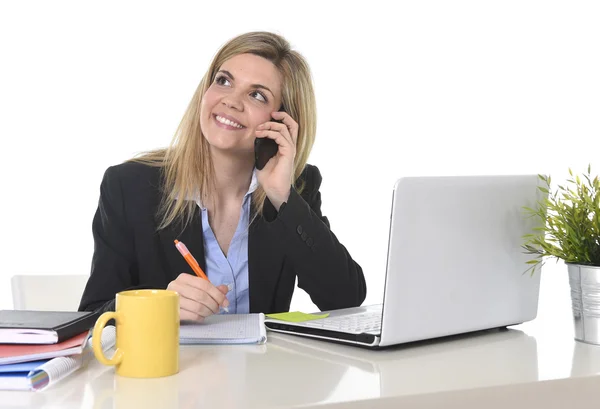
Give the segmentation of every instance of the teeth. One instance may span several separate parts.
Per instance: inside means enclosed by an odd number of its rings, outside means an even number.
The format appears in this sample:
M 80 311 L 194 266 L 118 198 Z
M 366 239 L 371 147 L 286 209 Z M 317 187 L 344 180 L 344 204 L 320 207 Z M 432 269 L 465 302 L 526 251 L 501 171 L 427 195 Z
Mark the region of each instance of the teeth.
M 238 128 L 240 129 L 244 127 L 239 124 L 234 122 L 233 122 L 227 119 L 217 115 L 216 118 L 218 122 L 234 127 Z

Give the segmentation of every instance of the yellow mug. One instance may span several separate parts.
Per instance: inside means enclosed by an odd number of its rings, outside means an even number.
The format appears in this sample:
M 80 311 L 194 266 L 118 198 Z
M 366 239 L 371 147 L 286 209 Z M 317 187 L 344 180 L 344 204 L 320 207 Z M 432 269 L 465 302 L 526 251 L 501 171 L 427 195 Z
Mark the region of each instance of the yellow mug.
M 95 357 L 103 364 L 116 366 L 116 373 L 121 376 L 137 378 L 151 378 L 169 376 L 179 372 L 179 296 L 177 292 L 166 290 L 131 290 L 117 293 L 115 312 L 105 312 L 98 319 L 95 324 L 92 335 L 92 346 Z M 107 359 L 103 352 L 101 345 L 101 332 L 111 318 L 116 321 L 116 348 L 112 359 Z

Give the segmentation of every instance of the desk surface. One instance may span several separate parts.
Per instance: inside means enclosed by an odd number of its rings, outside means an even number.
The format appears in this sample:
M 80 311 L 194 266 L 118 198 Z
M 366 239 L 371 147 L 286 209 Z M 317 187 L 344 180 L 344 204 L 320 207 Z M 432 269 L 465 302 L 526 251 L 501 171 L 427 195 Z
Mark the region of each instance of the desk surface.
M 378 351 L 373 351 L 288 335 L 269 333 L 268 344 L 260 346 L 182 346 L 180 358 L 180 374 L 165 378 L 141 380 L 124 378 L 114 375 L 114 369 L 94 361 L 85 369 L 42 392 L 16 392 L 0 391 L 0 407 L 30 408 L 127 408 L 138 407 L 146 409 L 209 407 L 230 408 L 239 407 L 260 408 L 306 406 L 385 398 L 413 398 L 439 392 L 457 392 L 489 387 L 520 386 L 555 379 L 588 381 L 600 372 L 600 347 L 572 341 L 572 331 L 548 332 L 548 327 L 536 328 L 535 322 L 506 330 L 494 330 Z

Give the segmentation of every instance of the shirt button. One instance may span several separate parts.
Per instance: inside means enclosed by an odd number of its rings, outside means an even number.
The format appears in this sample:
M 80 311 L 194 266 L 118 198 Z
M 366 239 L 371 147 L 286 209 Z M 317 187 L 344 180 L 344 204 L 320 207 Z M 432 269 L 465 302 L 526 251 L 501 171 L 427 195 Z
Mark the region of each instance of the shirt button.
M 306 241 L 306 245 L 309 247 L 311 247 L 312 246 L 314 242 L 312 238 L 310 236 Z
M 301 235 L 302 240 L 305 241 L 306 241 L 307 237 L 308 237 L 306 232 L 303 232 Z
M 298 234 L 302 234 L 303 230 L 301 225 L 298 225 L 296 230 Z

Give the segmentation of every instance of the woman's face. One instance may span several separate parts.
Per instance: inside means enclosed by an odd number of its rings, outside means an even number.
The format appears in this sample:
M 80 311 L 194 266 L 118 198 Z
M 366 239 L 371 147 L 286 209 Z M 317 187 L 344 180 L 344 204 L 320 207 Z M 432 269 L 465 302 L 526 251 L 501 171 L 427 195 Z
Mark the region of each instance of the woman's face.
M 279 72 L 271 62 L 261 57 L 251 54 L 241 54 L 228 59 L 219 69 L 214 80 L 202 98 L 200 126 L 204 135 L 212 149 L 222 150 L 231 153 L 248 155 L 253 153 L 256 126 L 272 120 L 271 112 L 278 111 L 281 104 L 281 80 Z

